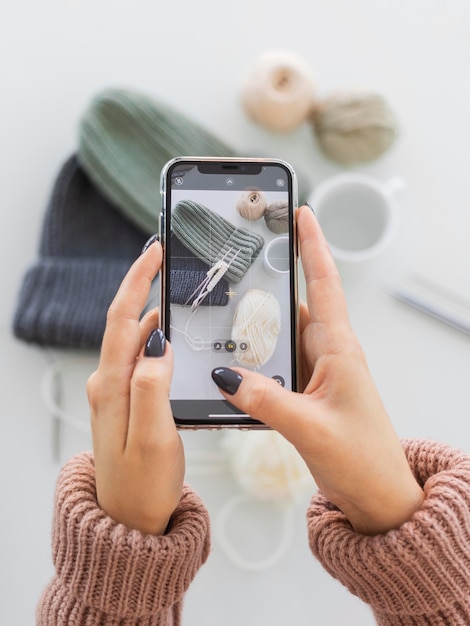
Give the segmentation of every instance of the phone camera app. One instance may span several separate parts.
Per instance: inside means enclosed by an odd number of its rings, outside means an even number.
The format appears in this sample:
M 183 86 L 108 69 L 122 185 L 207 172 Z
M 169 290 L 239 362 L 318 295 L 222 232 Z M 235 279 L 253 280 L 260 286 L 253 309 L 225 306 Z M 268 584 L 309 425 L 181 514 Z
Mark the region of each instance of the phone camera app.
M 227 340 L 217 340 L 212 343 L 212 349 L 216 352 L 224 351 L 229 353 L 233 353 L 237 350 L 241 352 L 246 352 L 249 348 L 248 342 L 244 341 L 240 342 L 237 346 L 237 343 L 231 339 Z

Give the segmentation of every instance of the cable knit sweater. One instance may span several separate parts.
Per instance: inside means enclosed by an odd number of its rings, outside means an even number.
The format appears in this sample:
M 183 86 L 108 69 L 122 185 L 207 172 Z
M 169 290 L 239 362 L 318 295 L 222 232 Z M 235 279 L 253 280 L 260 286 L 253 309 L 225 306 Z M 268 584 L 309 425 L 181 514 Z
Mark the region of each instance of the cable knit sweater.
M 411 468 L 420 485 L 424 488 L 425 498 L 422 508 L 397 530 L 371 537 L 356 534 L 342 513 L 320 495 L 314 497 L 308 512 L 309 539 L 311 548 L 326 570 L 356 595 L 370 605 L 380 626 L 468 626 L 470 622 L 470 456 L 443 444 L 420 440 L 406 440 L 403 444 Z
M 326 570 L 371 607 L 380 626 L 468 626 L 470 622 L 470 456 L 443 444 L 421 440 L 404 440 L 403 445 L 411 468 L 425 492 L 426 499 L 421 509 L 397 530 L 371 537 L 356 534 L 343 514 L 319 493 L 312 500 L 307 514 L 310 546 Z M 53 552 L 56 574 L 44 592 L 37 609 L 37 626 L 108 626 L 178 626 L 181 621 L 182 599 L 197 570 L 206 560 L 209 549 L 209 525 L 207 512 L 198 496 L 186 485 L 178 509 L 173 514 L 166 536 L 159 537 L 146 536 L 115 523 L 100 510 L 96 501 L 93 459 L 89 453 L 72 458 L 65 466 L 58 479 L 53 531 Z
M 145 535 L 116 523 L 99 508 L 96 497 L 93 455 L 85 453 L 72 458 L 61 471 L 56 491 L 52 538 L 53 558 L 56 574 L 45 590 L 38 605 L 36 616 L 38 626 L 180 626 L 183 596 L 209 552 L 209 518 L 202 501 L 188 486 L 184 487 L 181 500 L 171 518 L 166 534 L 162 536 Z

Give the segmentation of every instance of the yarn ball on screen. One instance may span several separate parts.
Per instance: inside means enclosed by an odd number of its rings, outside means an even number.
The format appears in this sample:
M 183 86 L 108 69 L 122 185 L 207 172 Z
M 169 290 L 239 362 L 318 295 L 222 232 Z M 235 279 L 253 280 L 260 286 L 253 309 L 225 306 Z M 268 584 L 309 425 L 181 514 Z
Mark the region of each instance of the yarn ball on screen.
M 225 432 L 220 445 L 227 455 L 229 467 L 235 480 L 243 490 L 256 499 L 267 500 L 296 500 L 304 494 L 307 489 L 315 489 L 315 483 L 305 463 L 293 445 L 275 431 L 253 431 L 247 432 L 231 430 Z
M 311 113 L 314 101 L 315 87 L 309 65 L 300 57 L 290 51 L 282 50 L 272 50 L 266 52 L 259 57 L 247 73 L 241 86 L 241 103 L 247 115 L 254 121 L 270 130 L 282 132 L 292 131 L 306 121 Z
M 236 359 L 242 366 L 258 369 L 268 361 L 274 352 L 281 326 L 281 316 L 279 303 L 275 297 L 269 292 L 257 289 L 249 289 L 241 299 L 234 312 L 231 337 L 236 344 L 236 348 L 233 354 Z
M 350 166 L 369 162 L 378 158 L 390 148 L 397 135 L 397 125 L 395 117 L 385 99 L 379 94 L 363 92 L 338 92 L 321 101 L 316 103 L 312 116 L 312 120 L 314 131 L 321 149 L 328 158 L 342 165 Z
M 278 234 L 287 233 L 289 229 L 289 214 L 288 203 L 284 201 L 275 201 L 268 206 L 264 214 L 264 218 L 267 226 L 272 232 Z
M 262 191 L 254 190 L 245 190 L 240 196 L 236 204 L 236 208 L 239 214 L 245 219 L 252 221 L 260 219 L 263 215 L 268 205 L 268 202 L 266 196 Z

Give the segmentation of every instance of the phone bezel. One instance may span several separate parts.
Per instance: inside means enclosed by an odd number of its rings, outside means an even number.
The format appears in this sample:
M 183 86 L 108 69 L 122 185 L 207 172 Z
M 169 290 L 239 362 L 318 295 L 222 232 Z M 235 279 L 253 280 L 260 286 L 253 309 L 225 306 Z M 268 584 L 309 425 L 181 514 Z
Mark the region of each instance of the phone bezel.
M 171 210 L 171 172 L 176 165 L 187 163 L 191 165 L 208 165 L 211 172 L 219 167 L 218 173 L 224 173 L 223 166 L 248 167 L 252 166 L 275 165 L 280 166 L 288 173 L 290 209 L 292 220 L 290 227 L 292 235 L 292 269 L 290 295 L 291 326 L 290 331 L 291 339 L 290 344 L 294 353 L 291 357 L 291 365 L 292 369 L 291 382 L 293 391 L 298 391 L 299 373 L 299 343 L 298 320 L 298 246 L 295 214 L 298 204 L 297 178 L 294 170 L 290 164 L 281 159 L 245 157 L 229 157 L 225 158 L 213 157 L 179 156 L 168 161 L 162 169 L 160 177 L 161 209 L 159 224 L 159 235 L 163 250 L 163 260 L 160 275 L 161 292 L 160 296 L 161 306 L 161 325 L 169 341 L 171 341 L 170 325 L 169 318 L 170 304 L 167 292 L 169 288 L 169 265 L 167 257 L 168 252 L 166 243 L 170 235 L 170 221 L 166 217 L 168 210 Z M 226 415 L 216 418 L 207 417 L 190 420 L 174 416 L 175 422 L 179 429 L 214 429 L 231 428 L 251 430 L 256 429 L 270 429 L 267 425 L 254 419 L 247 415 L 235 413 L 231 416 Z M 220 401 L 223 405 L 230 404 L 221 396 Z

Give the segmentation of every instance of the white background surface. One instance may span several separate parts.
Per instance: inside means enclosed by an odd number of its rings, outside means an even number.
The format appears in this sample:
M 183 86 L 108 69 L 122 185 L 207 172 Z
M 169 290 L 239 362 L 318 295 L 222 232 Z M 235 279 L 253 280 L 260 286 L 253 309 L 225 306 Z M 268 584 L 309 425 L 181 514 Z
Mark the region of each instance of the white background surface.
M 45 354 L 14 339 L 10 329 L 17 291 L 25 269 L 35 258 L 43 215 L 52 183 L 64 159 L 75 149 L 78 119 L 94 92 L 109 85 L 140 88 L 185 112 L 240 150 L 270 152 L 301 168 L 315 183 L 341 169 L 323 159 L 307 126 L 285 136 L 272 135 L 247 121 L 238 101 L 240 81 L 259 53 L 281 47 L 297 53 L 311 64 L 320 96 L 346 87 L 363 87 L 382 93 L 393 106 L 400 124 L 400 137 L 393 149 L 381 160 L 361 170 L 383 180 L 400 173 L 408 183 L 400 201 L 401 227 L 393 247 L 375 263 L 343 273 L 352 322 L 365 348 L 373 374 L 400 435 L 440 439 L 470 451 L 468 382 L 470 367 L 470 339 L 399 304 L 382 291 L 385 284 L 398 279 L 405 268 L 419 264 L 469 295 L 470 229 L 468 138 L 470 134 L 470 76 L 468 72 L 470 5 L 464 0 L 409 0 L 348 0 L 272 2 L 265 0 L 224 3 L 207 0 L 196 2 L 151 2 L 147 0 L 44 0 L 40 2 L 3 0 L 0 24 L 1 154 L 1 375 L 0 464 L 2 508 L 0 519 L 0 621 L 11 626 L 33 625 L 36 600 L 52 573 L 49 543 L 53 490 L 60 464 L 71 454 L 90 447 L 89 435 L 68 427 L 63 428 L 60 460 L 53 459 L 51 422 L 39 391 L 46 360 Z M 369 609 L 326 575 L 307 550 L 305 519 L 306 499 L 295 512 L 295 539 L 288 555 L 265 572 L 246 572 L 231 564 L 215 541 L 212 555 L 191 588 L 185 604 L 184 624 L 197 626 L 280 625 L 367 626 L 374 624 Z M 59 354 L 66 371 L 68 409 L 87 426 L 87 412 L 83 383 L 96 364 L 96 355 Z M 238 487 L 228 472 L 204 476 L 190 468 L 187 477 L 204 498 L 213 518 Z M 234 527 L 242 532 L 250 527 L 261 548 L 272 548 L 280 531 L 279 514 L 250 508 Z M 186 438 L 188 451 L 218 450 L 218 434 L 191 434 Z

